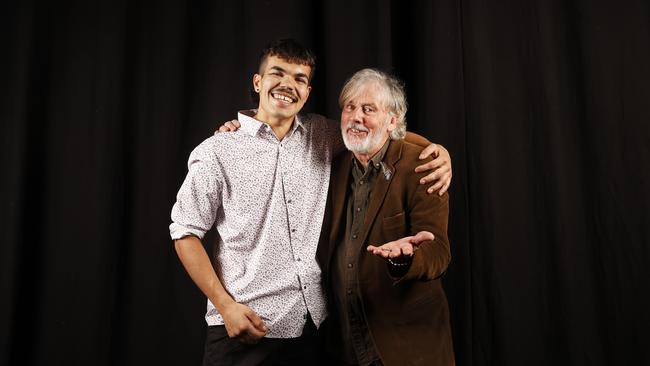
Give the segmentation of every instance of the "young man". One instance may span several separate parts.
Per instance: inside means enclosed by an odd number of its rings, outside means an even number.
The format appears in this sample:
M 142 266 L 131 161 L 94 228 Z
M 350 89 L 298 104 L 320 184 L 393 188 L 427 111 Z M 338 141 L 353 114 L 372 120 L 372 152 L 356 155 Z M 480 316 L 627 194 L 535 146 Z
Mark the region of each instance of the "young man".
M 170 232 L 180 259 L 193 280 L 208 298 L 206 320 L 209 325 L 204 360 L 205 365 L 243 365 L 267 363 L 306 364 L 315 362 L 319 356 L 315 331 L 326 316 L 325 300 L 321 286 L 321 273 L 315 256 L 324 213 L 332 158 L 337 151 L 343 150 L 338 126 L 319 115 L 298 115 L 311 91 L 310 81 L 313 73 L 314 59 L 308 50 L 291 40 L 280 40 L 263 51 L 258 74 L 253 75 L 253 88 L 259 95 L 258 110 L 239 112 L 240 129 L 236 132 L 218 134 L 206 140 L 193 151 L 188 162 L 188 174 L 179 192 L 172 213 Z M 216 245 L 215 270 L 200 240 L 214 224 L 220 237 Z M 447 156 L 442 165 L 443 173 L 450 170 Z M 442 184 L 448 185 L 449 176 Z M 430 169 L 430 163 L 422 169 Z
M 450 249 L 447 237 L 448 195 L 429 195 L 419 183 L 414 169 L 422 148 L 403 140 L 405 133 L 406 100 L 403 88 L 397 79 L 376 70 L 365 69 L 356 73 L 344 86 L 339 100 L 341 108 L 341 132 L 348 152 L 337 156 L 333 163 L 329 198 L 321 243 L 318 252 L 330 301 L 329 347 L 336 364 L 357 365 L 454 365 L 454 359 L 447 301 L 439 278 L 446 271 L 450 258 Z

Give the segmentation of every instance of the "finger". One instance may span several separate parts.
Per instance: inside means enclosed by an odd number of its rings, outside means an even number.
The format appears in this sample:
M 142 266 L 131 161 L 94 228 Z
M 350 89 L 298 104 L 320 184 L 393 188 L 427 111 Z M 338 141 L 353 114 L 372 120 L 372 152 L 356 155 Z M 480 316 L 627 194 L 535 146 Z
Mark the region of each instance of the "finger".
M 230 121 L 236 128 L 240 128 L 241 127 L 241 123 L 237 120 L 235 119 Z
M 444 160 L 440 159 L 436 159 L 424 163 L 416 167 L 415 170 L 416 173 L 425 172 L 431 170 L 433 170 L 445 165 L 445 164 Z
M 379 256 L 383 258 L 389 258 L 389 257 L 391 253 L 391 251 L 380 251 L 376 254 Z
M 449 183 L 443 185 L 443 186 L 438 192 L 439 196 L 445 195 L 443 194 L 447 192 L 447 191 L 450 186 L 450 180 Z
M 433 169 L 426 171 L 426 175 L 420 178 L 420 183 L 423 184 L 440 180 L 444 181 L 443 178 L 447 178 L 451 175 L 451 171 L 449 165 L 445 165 L 439 167 L 434 170 Z
M 247 318 L 248 318 L 253 326 L 258 330 L 264 333 L 268 330 L 267 329 L 263 321 L 254 311 L 250 310 L 250 311 L 246 313 Z
M 411 244 L 416 246 L 425 241 L 434 240 L 436 236 L 432 233 L 428 231 L 420 231 L 415 236 L 414 235 L 410 241 Z
M 380 255 L 384 258 L 390 258 L 397 249 L 393 247 L 395 246 L 394 245 L 390 245 L 392 246 L 389 246 L 382 248 Z
M 401 248 L 396 248 L 389 253 L 389 258 L 396 258 L 401 256 L 402 254 Z
M 432 193 L 439 189 L 441 189 L 446 186 L 447 187 L 451 186 L 450 185 L 451 179 L 451 172 L 449 171 L 441 175 L 438 179 L 433 186 L 429 187 L 427 190 L 428 193 Z M 440 193 L 444 195 L 444 192 Z
M 402 244 L 401 249 L 403 256 L 409 257 L 413 255 L 413 245 L 409 243 L 404 243 L 406 244 Z
M 372 254 L 374 255 L 378 255 L 379 254 L 381 250 L 377 247 L 370 245 L 367 247 L 367 251 Z
M 436 183 L 428 188 L 427 189 L 427 193 L 430 194 L 437 191 L 438 190 L 444 185 L 444 182 L 440 181 L 437 181 Z
M 424 159 L 430 156 L 434 157 L 438 156 L 439 150 L 439 146 L 435 144 L 431 144 L 429 145 L 423 149 L 419 156 L 419 159 Z
M 251 324 L 247 330 L 248 335 L 247 338 L 254 342 L 258 341 L 260 339 L 266 335 L 266 331 L 262 331 L 258 329 Z
M 420 184 L 423 184 L 436 181 L 437 180 L 442 180 L 441 178 L 445 177 L 452 174 L 448 165 L 444 165 L 436 168 L 425 171 L 426 175 L 420 178 Z
M 375 247 L 375 248 L 372 253 L 374 255 L 379 256 L 383 258 L 387 258 L 386 257 L 389 252 L 390 251 L 386 248 L 382 246 L 383 247 Z

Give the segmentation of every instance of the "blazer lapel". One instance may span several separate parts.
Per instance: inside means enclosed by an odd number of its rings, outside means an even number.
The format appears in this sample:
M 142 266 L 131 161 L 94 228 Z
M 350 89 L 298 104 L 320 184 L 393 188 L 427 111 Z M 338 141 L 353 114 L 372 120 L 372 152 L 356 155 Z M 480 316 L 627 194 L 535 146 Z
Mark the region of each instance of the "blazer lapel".
M 395 140 L 390 143 L 383 162 L 386 169 L 390 170 L 390 176 L 383 174 L 378 177 L 372 189 L 370 200 L 364 223 L 364 228 L 362 238 L 362 242 L 366 241 L 371 228 L 382 205 L 391 183 L 396 173 L 395 164 L 401 157 L 402 144 L 403 144 L 401 140 Z M 369 244 L 384 244 L 382 243 L 366 243 Z

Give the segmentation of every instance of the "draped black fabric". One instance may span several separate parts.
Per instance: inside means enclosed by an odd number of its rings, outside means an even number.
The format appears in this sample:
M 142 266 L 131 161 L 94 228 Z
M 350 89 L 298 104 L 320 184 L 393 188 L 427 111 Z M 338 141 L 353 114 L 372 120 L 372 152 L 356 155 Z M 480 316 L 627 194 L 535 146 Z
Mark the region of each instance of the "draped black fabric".
M 344 80 L 361 67 L 377 67 L 394 73 L 405 81 L 409 99 L 408 128 L 446 146 L 453 156 L 450 226 L 453 260 L 444 281 L 451 307 L 457 365 L 650 365 L 650 218 L 650 6 L 647 0 L 570 0 L 302 1 L 110 1 L 9 1 L 0 10 L 0 59 L 2 143 L 0 289 L 0 365 L 199 365 L 203 348 L 205 299 L 183 270 L 168 235 L 169 213 L 185 173 L 188 153 L 220 123 L 236 117 L 235 111 L 253 106 L 248 97 L 260 48 L 279 37 L 293 37 L 314 50 L 319 60 L 308 110 L 338 118 L 337 94 Z

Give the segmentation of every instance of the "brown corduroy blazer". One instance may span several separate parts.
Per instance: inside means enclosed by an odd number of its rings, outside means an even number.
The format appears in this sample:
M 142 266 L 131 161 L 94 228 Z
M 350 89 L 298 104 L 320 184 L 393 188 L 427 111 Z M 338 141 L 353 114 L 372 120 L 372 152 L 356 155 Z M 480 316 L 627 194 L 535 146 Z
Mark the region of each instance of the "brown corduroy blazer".
M 358 263 L 354 266 L 358 272 L 359 286 L 356 292 L 363 304 L 364 317 L 377 350 L 384 365 L 454 365 L 454 358 L 447 301 L 439 278 L 446 270 L 450 260 L 450 248 L 447 235 L 448 211 L 448 195 L 426 194 L 427 185 L 420 185 L 419 180 L 423 174 L 414 172 L 415 167 L 421 163 L 417 158 L 423 148 L 402 140 L 392 141 L 385 155 L 384 162 L 391 173 L 389 178 L 379 176 L 372 191 L 362 236 L 364 241 Z M 318 258 L 323 271 L 324 287 L 330 297 L 330 267 L 336 248 L 343 241 L 345 226 L 346 202 L 351 176 L 352 153 L 346 151 L 335 158 L 333 163 L 328 201 L 318 253 Z M 366 252 L 366 245 L 380 245 L 423 230 L 431 231 L 436 239 L 421 244 L 415 254 L 409 272 L 401 279 L 394 279 L 389 274 L 385 260 Z M 337 311 L 330 300 L 330 319 L 327 329 L 327 347 L 336 352 L 338 328 L 334 322 Z

